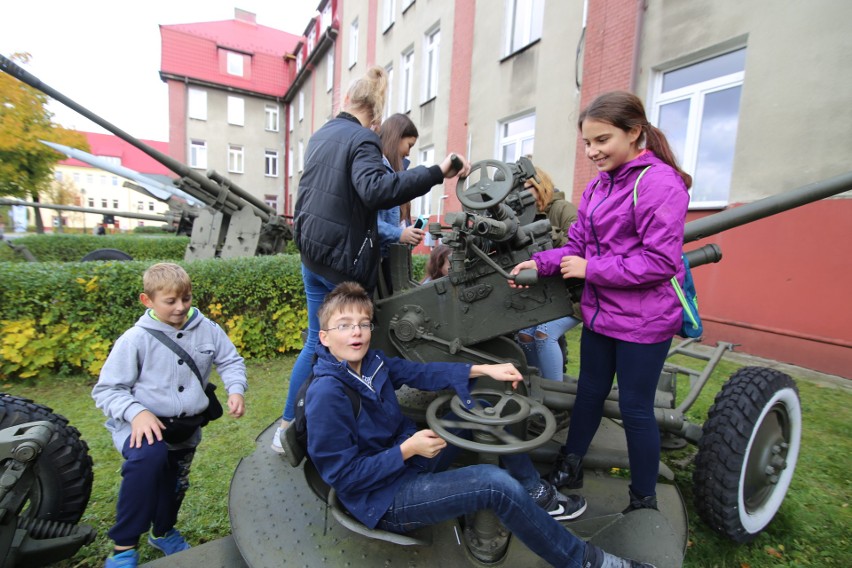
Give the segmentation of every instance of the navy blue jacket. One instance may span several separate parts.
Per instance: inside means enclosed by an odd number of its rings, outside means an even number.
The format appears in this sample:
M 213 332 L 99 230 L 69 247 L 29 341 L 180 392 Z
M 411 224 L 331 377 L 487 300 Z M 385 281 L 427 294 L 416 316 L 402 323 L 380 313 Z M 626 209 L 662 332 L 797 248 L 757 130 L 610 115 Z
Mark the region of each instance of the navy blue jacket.
M 417 363 L 398 358 L 387 357 L 379 350 L 369 350 L 361 364 L 362 375 L 371 379 L 372 389 L 361 381 L 347 363 L 337 361 L 323 345 L 317 345 L 318 360 L 313 369 L 315 378 L 307 390 L 305 406 L 308 436 L 308 454 L 323 479 L 336 490 L 338 497 L 351 514 L 368 527 L 374 528 L 390 506 L 401 482 L 423 471 L 426 460 L 417 455 L 404 462 L 399 446 L 417 431 L 417 425 L 402 414 L 395 392 L 402 384 L 429 391 L 453 388 L 466 401 L 470 401 L 469 386 L 470 365 L 461 363 Z M 356 418 L 342 382 L 356 390 L 361 398 L 361 409 Z
M 375 288 L 380 254 L 377 224 L 377 211 L 400 205 L 426 193 L 434 186 L 443 182 L 440 166 L 419 166 L 403 172 L 389 173 L 384 165 L 380 137 L 347 113 L 342 113 L 321 127 L 309 140 L 295 208 L 295 240 L 305 267 L 336 284 L 349 280 L 356 280 L 370 292 Z

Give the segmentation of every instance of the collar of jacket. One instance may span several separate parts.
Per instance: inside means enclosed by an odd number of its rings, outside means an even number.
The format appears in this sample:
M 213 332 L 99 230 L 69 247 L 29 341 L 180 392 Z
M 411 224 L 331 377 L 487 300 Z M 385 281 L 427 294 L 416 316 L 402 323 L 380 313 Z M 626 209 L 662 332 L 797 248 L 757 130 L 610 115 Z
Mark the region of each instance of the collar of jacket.
M 634 168 L 643 168 L 649 165 L 660 163 L 660 161 L 651 150 L 645 150 L 634 159 L 622 165 L 610 172 L 601 172 L 601 178 L 611 183 L 623 181 L 630 173 Z M 632 189 L 632 181 L 631 186 Z
M 360 375 L 351 368 L 347 361 L 338 361 L 324 345 L 319 344 L 315 347 L 318 358 L 318 364 L 329 367 L 341 375 L 349 377 L 354 381 L 360 382 L 374 392 L 378 390 L 375 384 L 374 380 L 378 372 L 384 364 L 382 360 L 373 349 L 369 349 L 361 363 L 361 371 Z
M 336 118 L 339 118 L 348 120 L 356 123 L 360 126 L 362 126 L 360 120 L 359 120 L 353 115 L 345 111 L 341 111 L 337 116 Z

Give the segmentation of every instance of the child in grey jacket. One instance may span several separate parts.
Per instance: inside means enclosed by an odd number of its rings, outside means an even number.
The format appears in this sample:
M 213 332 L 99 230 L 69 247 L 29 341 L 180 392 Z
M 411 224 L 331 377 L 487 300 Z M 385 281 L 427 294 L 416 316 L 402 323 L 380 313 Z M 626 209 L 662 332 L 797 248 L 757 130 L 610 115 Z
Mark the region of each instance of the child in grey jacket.
M 190 426 L 186 434 L 175 437 L 178 425 L 168 419 L 191 419 L 205 412 L 209 402 L 205 389 L 214 364 L 228 392 L 228 412 L 237 419 L 245 413 L 244 393 L 247 387 L 244 361 L 224 331 L 191 305 L 192 289 L 190 278 L 182 267 L 168 262 L 152 265 L 144 274 L 140 301 L 148 308 L 135 324 L 117 340 L 104 365 L 92 395 L 97 405 L 108 418 L 106 424 L 115 445 L 125 459 L 117 504 L 116 522 L 108 534 L 115 544 L 114 554 L 106 559 L 106 568 L 136 567 L 138 562 L 137 544 L 140 536 L 151 528 L 147 542 L 168 555 L 190 548 L 175 526 L 179 509 L 187 488 L 189 470 L 195 450 L 201 439 L 201 428 Z M 179 346 L 193 362 L 186 361 L 158 338 L 159 332 Z

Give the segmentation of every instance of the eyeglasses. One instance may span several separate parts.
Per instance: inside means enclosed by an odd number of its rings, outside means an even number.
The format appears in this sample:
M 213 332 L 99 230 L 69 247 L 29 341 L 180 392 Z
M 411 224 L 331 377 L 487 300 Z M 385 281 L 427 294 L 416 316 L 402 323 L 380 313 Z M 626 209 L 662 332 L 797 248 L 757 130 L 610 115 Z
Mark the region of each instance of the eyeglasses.
M 374 330 L 375 326 L 373 323 L 362 323 L 358 324 L 340 324 L 332 328 L 324 329 L 321 331 L 329 331 L 336 330 L 342 332 L 353 332 L 356 328 L 360 328 L 361 331 L 370 331 Z

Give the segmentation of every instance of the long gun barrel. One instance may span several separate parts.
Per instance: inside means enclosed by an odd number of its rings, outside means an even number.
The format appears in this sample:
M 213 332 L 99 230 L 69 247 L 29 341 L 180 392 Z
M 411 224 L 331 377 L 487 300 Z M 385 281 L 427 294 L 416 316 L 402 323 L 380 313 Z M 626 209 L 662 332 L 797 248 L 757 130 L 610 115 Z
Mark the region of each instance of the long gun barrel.
M 153 215 L 142 213 L 103 209 L 92 208 L 76 206 L 39 203 L 13 199 L 0 199 L 0 206 L 22 206 L 38 208 L 44 208 L 53 210 L 110 215 L 114 216 L 156 221 L 168 223 L 173 220 L 171 216 Z
M 145 144 L 57 91 L 4 56 L 0 54 L 0 69 L 28 85 L 44 93 L 67 106 L 145 153 L 177 174 L 195 183 L 182 183 L 182 189 L 191 195 L 207 204 L 226 211 L 230 214 L 240 210 L 247 202 L 265 220 L 276 213 L 272 208 L 231 183 L 225 186 L 202 175 L 167 155 Z M 217 181 L 224 178 L 213 172 L 217 177 Z

